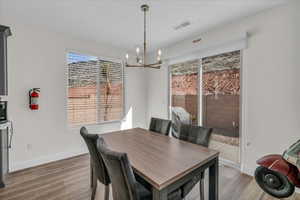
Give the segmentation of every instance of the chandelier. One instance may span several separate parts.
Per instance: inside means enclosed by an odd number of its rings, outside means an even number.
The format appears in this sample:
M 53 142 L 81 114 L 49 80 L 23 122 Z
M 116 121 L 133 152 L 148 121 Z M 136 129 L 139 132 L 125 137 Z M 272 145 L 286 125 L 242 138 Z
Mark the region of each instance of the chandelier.
M 146 61 L 147 48 L 146 35 L 146 14 L 148 10 L 149 12 L 149 6 L 145 4 L 141 6 L 141 9 L 144 13 L 144 38 L 143 51 L 141 56 L 140 48 L 138 46 L 136 49 L 136 64 L 128 64 L 129 54 L 126 54 L 126 67 L 136 67 L 153 68 L 158 69 L 160 68 L 162 63 L 161 59 L 162 51 L 159 49 L 157 52 L 157 62 L 155 63 L 147 64 Z

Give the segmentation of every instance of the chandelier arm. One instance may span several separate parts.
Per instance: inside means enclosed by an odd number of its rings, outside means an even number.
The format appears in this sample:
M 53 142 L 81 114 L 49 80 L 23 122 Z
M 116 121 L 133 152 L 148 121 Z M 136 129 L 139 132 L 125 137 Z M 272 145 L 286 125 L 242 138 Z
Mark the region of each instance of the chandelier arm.
M 160 68 L 162 63 L 160 62 L 156 62 L 158 63 L 148 64 L 144 65 L 144 67 L 149 68 Z
M 146 64 L 150 66 L 162 65 L 162 62 L 160 60 L 159 62 L 150 64 Z
M 156 66 L 148 66 L 150 65 L 146 66 L 146 68 L 160 69 L 161 66 L 160 65 Z
M 143 65 L 134 65 L 126 64 L 126 67 L 143 67 Z
M 160 63 L 155 63 L 157 64 L 153 64 L 139 65 L 132 65 L 126 64 L 126 67 L 134 67 L 132 68 L 137 67 L 152 68 L 158 69 L 162 66 L 161 65 Z

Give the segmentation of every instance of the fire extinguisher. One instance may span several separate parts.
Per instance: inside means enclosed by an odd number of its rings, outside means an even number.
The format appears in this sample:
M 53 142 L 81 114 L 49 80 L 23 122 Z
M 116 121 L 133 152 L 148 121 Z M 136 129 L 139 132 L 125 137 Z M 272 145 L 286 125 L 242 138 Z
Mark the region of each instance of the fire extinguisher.
M 37 110 L 39 109 L 38 100 L 38 99 L 40 95 L 39 92 L 40 94 L 40 88 L 34 88 L 30 90 L 29 93 L 29 106 L 31 110 Z

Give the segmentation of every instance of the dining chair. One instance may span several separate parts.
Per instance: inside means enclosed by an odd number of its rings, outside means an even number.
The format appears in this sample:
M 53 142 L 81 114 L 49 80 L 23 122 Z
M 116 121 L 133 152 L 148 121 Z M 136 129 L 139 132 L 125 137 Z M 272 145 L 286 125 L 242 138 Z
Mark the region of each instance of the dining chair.
M 91 164 L 91 179 L 92 191 L 91 200 L 94 200 L 97 188 L 97 180 L 98 180 L 103 184 L 105 185 L 105 190 L 104 199 L 107 200 L 109 199 L 109 186 L 111 182 L 106 168 L 103 160 L 100 153 L 99 152 L 97 147 L 99 144 L 99 136 L 95 134 L 89 134 L 86 128 L 82 127 L 80 130 L 80 133 L 84 140 L 88 148 L 90 155 L 91 161 L 90 166 Z
M 108 148 L 103 138 L 100 138 L 100 142 L 98 148 L 101 154 L 108 171 L 109 176 L 112 183 L 112 192 L 114 200 L 152 200 L 152 194 L 150 190 L 149 190 L 137 181 L 133 172 L 130 162 L 126 153 L 116 152 L 109 149 Z M 177 190 L 168 195 L 168 200 L 181 200 L 181 190 Z
M 149 130 L 155 132 L 165 135 L 169 135 L 171 125 L 171 121 L 169 120 L 157 118 L 152 117 L 151 120 Z
M 181 124 L 180 126 L 180 130 L 179 139 L 182 140 L 192 143 L 207 147 L 209 146 L 210 139 L 212 132 L 213 128 L 208 128 L 197 126 L 190 125 L 186 124 Z M 192 190 L 195 185 L 199 182 L 200 198 L 200 200 L 204 200 L 204 172 L 203 172 L 199 175 L 194 177 L 189 181 L 182 186 L 182 196 L 184 199 L 191 190 Z

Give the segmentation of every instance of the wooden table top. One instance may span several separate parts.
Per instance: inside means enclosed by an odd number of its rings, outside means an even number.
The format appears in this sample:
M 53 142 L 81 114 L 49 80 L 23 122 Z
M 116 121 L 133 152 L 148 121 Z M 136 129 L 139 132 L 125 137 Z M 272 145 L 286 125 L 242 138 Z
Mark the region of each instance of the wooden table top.
M 110 149 L 120 152 L 126 152 L 129 158 L 131 164 L 135 171 L 149 182 L 154 187 L 158 189 L 162 189 L 202 165 L 215 158 L 219 155 L 219 152 L 197 145 L 186 142 L 139 128 L 102 134 L 99 136 L 103 137 Z

